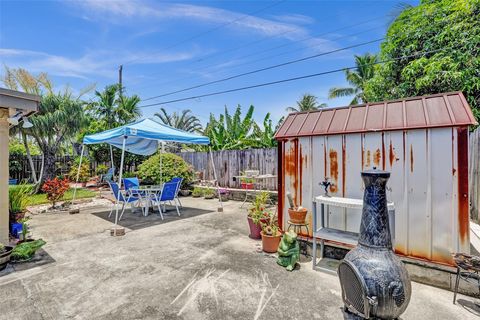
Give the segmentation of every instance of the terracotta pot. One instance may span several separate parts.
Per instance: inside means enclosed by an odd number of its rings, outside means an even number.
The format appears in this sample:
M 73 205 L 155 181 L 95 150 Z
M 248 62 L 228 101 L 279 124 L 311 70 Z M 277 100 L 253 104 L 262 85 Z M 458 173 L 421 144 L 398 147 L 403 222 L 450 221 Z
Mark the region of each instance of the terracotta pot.
M 251 217 L 247 216 L 247 218 L 250 230 L 250 235 L 248 236 L 252 239 L 261 239 L 261 234 L 260 234 L 262 230 L 261 227 L 261 223 L 267 223 L 267 219 L 261 219 L 259 224 L 258 225 L 254 223 Z
M 290 219 L 291 222 L 297 224 L 301 224 L 305 223 L 306 216 L 308 211 L 307 208 L 303 208 L 300 210 L 294 210 L 289 208 L 288 211 Z
M 281 240 L 281 234 L 280 234 L 276 236 L 270 236 L 263 233 L 263 230 L 261 233 L 262 243 L 262 247 L 263 251 L 269 253 L 273 253 L 277 252 L 279 244 Z
M 241 187 L 242 189 L 251 190 L 254 188 L 254 184 L 252 183 L 246 183 L 242 182 L 241 185 Z

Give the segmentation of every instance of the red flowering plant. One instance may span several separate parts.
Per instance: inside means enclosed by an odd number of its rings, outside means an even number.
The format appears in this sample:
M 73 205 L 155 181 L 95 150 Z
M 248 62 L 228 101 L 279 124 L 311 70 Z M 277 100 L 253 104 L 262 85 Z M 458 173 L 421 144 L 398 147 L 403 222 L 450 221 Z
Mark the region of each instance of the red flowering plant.
M 264 191 L 263 191 L 256 195 L 256 196 L 254 201 L 248 210 L 248 216 L 253 219 L 252 220 L 255 224 L 259 225 L 261 223 L 259 222 L 264 222 L 271 217 L 269 213 L 266 209 L 267 202 L 269 201 L 269 193 Z
M 47 194 L 47 199 L 52 203 L 52 207 L 55 207 L 56 202 L 63 198 L 63 197 L 65 193 L 69 188 L 69 183 L 68 179 L 59 179 L 60 178 L 56 177 L 53 179 L 47 180 L 43 185 L 41 190 Z

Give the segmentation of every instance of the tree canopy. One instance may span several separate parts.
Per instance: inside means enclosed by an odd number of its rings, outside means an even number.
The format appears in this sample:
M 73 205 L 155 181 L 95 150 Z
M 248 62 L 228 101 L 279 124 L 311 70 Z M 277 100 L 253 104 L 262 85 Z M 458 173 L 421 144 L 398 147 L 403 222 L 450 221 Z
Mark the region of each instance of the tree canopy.
M 429 51 L 437 51 L 381 64 L 375 66 L 375 75 L 365 85 L 365 96 L 368 101 L 377 101 L 453 91 L 463 91 L 478 120 L 480 113 L 480 0 L 446 0 L 432 1 L 422 0 L 419 6 L 406 8 L 389 27 L 386 40 L 381 44 L 380 60 L 387 60 Z

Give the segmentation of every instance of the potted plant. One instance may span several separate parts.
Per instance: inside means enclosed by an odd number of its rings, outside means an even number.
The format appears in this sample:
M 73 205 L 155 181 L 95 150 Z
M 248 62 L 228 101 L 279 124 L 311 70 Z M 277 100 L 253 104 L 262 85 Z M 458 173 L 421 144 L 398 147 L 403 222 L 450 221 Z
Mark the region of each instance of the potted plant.
M 287 198 L 289 202 L 290 206 L 288 209 L 289 219 L 291 223 L 296 224 L 304 224 L 308 210 L 305 208 L 301 206 L 296 207 L 292 198 L 291 193 L 287 192 Z
M 10 259 L 13 249 L 13 247 L 8 246 L 4 246 L 4 245 L 0 243 L 0 271 L 4 269 L 7 265 L 9 263 Z
M 33 241 L 34 240 L 30 238 L 30 228 L 27 222 L 31 218 L 27 217 L 25 217 L 19 220 L 22 226 L 21 230 L 21 234 L 19 234 L 19 239 L 18 243 Z
M 275 218 L 276 215 L 271 215 L 271 216 L 267 223 L 262 223 L 262 230 L 261 234 L 262 242 L 262 247 L 263 251 L 269 253 L 273 253 L 277 252 L 278 248 L 282 235 L 279 229 L 278 224 Z
M 17 237 L 17 231 L 22 229 L 21 220 L 24 218 L 30 194 L 31 194 L 33 187 L 32 185 L 21 184 L 19 185 L 9 187 L 9 216 L 11 227 L 11 232 L 13 236 Z
M 250 238 L 255 239 L 261 239 L 261 223 L 267 223 L 269 218 L 269 213 L 265 210 L 266 204 L 269 198 L 269 193 L 264 191 L 258 194 L 257 194 L 254 201 L 248 210 L 248 214 L 247 218 L 250 230 Z
M 240 180 L 241 188 L 247 190 L 252 190 L 254 187 L 254 179 L 250 177 L 241 177 Z
M 204 195 L 204 199 L 213 199 L 215 197 L 216 191 L 215 189 L 207 188 L 205 188 L 203 195 Z
M 197 198 L 203 196 L 204 192 L 204 189 L 200 187 L 194 187 L 193 191 L 192 192 L 192 197 Z

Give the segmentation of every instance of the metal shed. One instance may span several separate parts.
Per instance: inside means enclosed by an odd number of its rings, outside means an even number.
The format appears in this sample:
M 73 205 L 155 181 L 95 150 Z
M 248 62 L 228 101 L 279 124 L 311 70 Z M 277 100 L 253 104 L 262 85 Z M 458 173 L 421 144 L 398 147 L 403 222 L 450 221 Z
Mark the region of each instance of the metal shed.
M 334 184 L 330 189 L 330 194 L 341 197 L 363 198 L 363 185 L 359 173 L 364 169 L 375 167 L 392 172 L 388 187 L 388 198 L 395 203 L 395 251 L 401 255 L 443 264 L 453 265 L 451 252 L 470 252 L 469 231 L 468 164 L 469 147 L 468 142 L 469 126 L 477 123 L 465 98 L 460 91 L 363 105 L 324 109 L 316 111 L 290 114 L 278 130 L 275 137 L 278 141 L 279 211 L 279 224 L 285 231 L 288 218 L 286 192 L 290 190 L 296 203 L 309 209 L 308 219 L 312 236 L 312 199 L 316 196 L 323 194 L 323 188 L 318 184 L 328 177 Z M 361 215 L 353 210 L 330 207 L 327 212 L 328 227 L 344 231 L 358 232 Z

